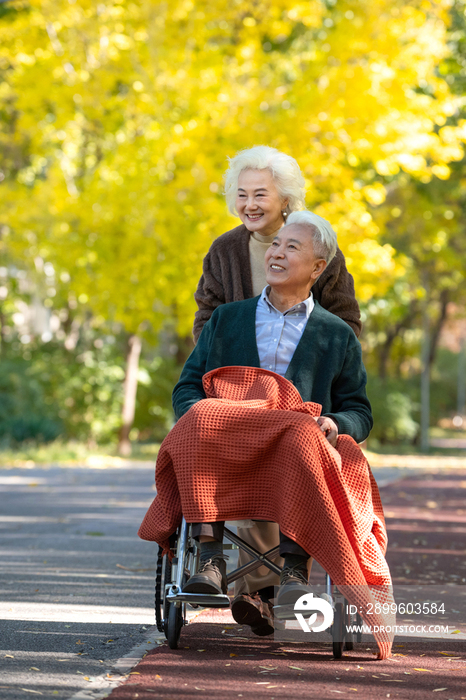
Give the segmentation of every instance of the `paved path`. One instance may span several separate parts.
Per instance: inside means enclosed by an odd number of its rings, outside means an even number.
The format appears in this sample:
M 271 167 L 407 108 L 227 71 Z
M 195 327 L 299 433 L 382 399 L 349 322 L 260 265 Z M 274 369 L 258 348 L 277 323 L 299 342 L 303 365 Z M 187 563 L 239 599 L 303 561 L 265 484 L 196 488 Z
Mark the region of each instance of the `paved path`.
M 40 691 L 45 698 L 68 698 L 81 689 L 94 687 L 96 678 L 111 670 L 115 662 L 143 640 L 154 620 L 153 605 L 156 546 L 138 539 L 136 535 L 139 524 L 153 496 L 153 467 L 138 468 L 128 469 L 44 468 L 0 470 L 0 696 L 1 700 L 14 700 L 37 696 Z
M 423 698 L 436 690 L 441 698 L 466 699 L 463 634 L 439 642 L 402 639 L 395 652 L 406 655 L 384 662 L 373 661 L 374 642 L 368 638 L 340 662 L 333 661 L 328 643 L 292 645 L 255 637 L 233 624 L 228 612 L 203 611 L 183 632 L 183 648 L 175 652 L 162 645 L 147 656 L 121 684 L 121 672 L 127 673 L 157 638 L 153 625 L 153 597 L 155 547 L 136 536 L 138 526 L 153 496 L 153 468 L 147 465 L 107 469 L 49 468 L 0 470 L 0 627 L 0 700 L 36 697 L 71 699 L 98 698 L 110 693 L 109 684 L 119 684 L 111 696 L 112 700 L 140 698 L 254 698 L 351 697 L 359 691 L 364 697 Z M 466 470 L 441 473 L 427 477 L 415 469 L 407 471 L 387 466 L 375 472 L 381 486 L 390 530 L 389 560 L 397 585 L 408 587 L 426 583 L 441 587 L 436 594 L 450 597 L 460 609 L 465 577 Z M 462 614 L 445 622 L 460 624 L 466 617 Z M 407 481 L 392 483 L 402 473 Z M 317 566 L 312 572 L 317 581 Z M 415 672 L 414 667 L 429 669 Z
M 318 641 L 292 643 L 253 636 L 248 628 L 236 626 L 229 612 L 206 610 L 182 631 L 180 648 L 174 652 L 165 643 L 150 653 L 133 669 L 133 674 L 110 695 L 110 700 L 145 700 L 156 697 L 172 700 L 262 698 L 297 700 L 303 698 L 351 698 L 359 695 L 366 700 L 388 698 L 424 700 L 429 697 L 451 700 L 466 700 L 466 469 L 427 474 L 417 471 L 400 481 L 392 482 L 389 472 L 380 476 L 382 498 L 386 512 L 390 544 L 387 558 L 392 572 L 398 602 L 435 601 L 439 607 L 444 603 L 446 611 L 419 618 L 414 615 L 398 616 L 398 624 L 424 624 L 442 627 L 449 630 L 418 635 L 409 632 L 396 638 L 392 658 L 385 661 L 376 661 L 376 644 L 369 634 L 340 660 L 333 660 L 330 638 L 321 633 Z M 319 580 L 319 567 L 313 567 L 312 580 Z M 301 633 L 293 636 L 294 641 L 305 636 Z

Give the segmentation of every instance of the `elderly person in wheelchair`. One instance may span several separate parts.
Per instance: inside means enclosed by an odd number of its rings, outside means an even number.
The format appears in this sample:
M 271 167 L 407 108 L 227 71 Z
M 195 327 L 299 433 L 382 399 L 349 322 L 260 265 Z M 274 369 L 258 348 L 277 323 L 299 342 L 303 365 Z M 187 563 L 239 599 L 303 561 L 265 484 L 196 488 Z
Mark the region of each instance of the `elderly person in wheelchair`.
M 322 414 L 315 420 L 330 444 L 335 448 L 339 434 L 350 435 L 358 444 L 367 437 L 372 426 L 371 408 L 365 390 L 366 374 L 362 361 L 360 344 L 351 328 L 342 320 L 324 309 L 313 299 L 311 288 L 333 258 L 337 249 L 337 236 L 328 222 L 309 211 L 298 211 L 289 215 L 285 225 L 279 230 L 265 256 L 267 286 L 257 298 L 221 305 L 205 325 L 196 347 L 188 359 L 173 393 L 173 403 L 177 419 L 186 414 L 193 405 L 207 397 L 202 383 L 205 374 L 218 368 L 235 366 L 258 367 L 276 373 L 293 383 L 304 402 L 313 402 L 322 405 Z M 223 522 L 192 523 L 192 535 L 200 543 L 200 568 L 184 586 L 183 591 L 194 593 L 226 593 L 226 564 L 223 552 Z M 311 554 L 280 531 L 280 555 L 284 558 L 277 603 L 281 604 L 295 601 L 302 593 L 308 582 L 308 562 Z M 243 600 L 236 613 L 234 603 L 232 612 L 237 621 L 248 624 L 248 613 Z M 267 634 L 274 631 L 270 622 L 257 634 Z M 251 620 L 256 620 L 255 611 L 251 610 Z

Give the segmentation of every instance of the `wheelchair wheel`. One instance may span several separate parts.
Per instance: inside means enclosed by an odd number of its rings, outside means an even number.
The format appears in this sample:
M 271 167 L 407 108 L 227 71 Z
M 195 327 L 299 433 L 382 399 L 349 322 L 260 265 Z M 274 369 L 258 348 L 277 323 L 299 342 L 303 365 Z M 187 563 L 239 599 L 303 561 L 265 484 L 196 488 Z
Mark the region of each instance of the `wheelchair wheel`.
M 165 598 L 165 586 L 171 582 L 172 567 L 167 555 L 162 558 L 162 548 L 159 547 L 159 551 L 158 556 L 156 572 L 155 595 L 155 611 L 156 625 L 159 632 L 164 632 L 167 637 L 166 627 L 168 618 L 169 609 L 169 605 Z
M 359 629 L 362 629 L 363 621 L 359 613 L 356 616 L 356 623 Z M 362 632 L 358 631 L 356 635 L 356 638 L 358 643 L 362 641 Z
M 349 651 L 354 649 L 354 644 L 353 631 L 347 631 L 345 636 L 345 640 L 344 649 Z M 349 608 L 348 601 L 345 600 L 345 611 L 346 613 L 345 618 L 345 622 L 346 626 L 350 626 L 352 623 L 352 616 L 347 612 Z
M 344 603 L 336 603 L 334 611 L 334 618 L 332 628 L 333 654 L 335 659 L 339 659 L 342 658 L 345 629 L 344 631 L 345 618 Z
M 169 605 L 169 609 L 166 627 L 166 635 L 170 649 L 177 649 L 182 627 L 184 624 L 183 605 L 176 606 L 173 603 Z

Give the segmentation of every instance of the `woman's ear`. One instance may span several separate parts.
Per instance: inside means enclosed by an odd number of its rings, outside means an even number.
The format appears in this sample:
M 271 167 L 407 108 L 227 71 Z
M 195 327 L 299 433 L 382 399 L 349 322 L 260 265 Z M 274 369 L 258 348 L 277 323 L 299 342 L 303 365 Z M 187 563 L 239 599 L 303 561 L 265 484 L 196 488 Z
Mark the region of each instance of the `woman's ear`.
M 285 198 L 282 202 L 281 207 L 282 212 L 285 212 L 286 208 L 287 207 L 289 202 L 289 198 Z

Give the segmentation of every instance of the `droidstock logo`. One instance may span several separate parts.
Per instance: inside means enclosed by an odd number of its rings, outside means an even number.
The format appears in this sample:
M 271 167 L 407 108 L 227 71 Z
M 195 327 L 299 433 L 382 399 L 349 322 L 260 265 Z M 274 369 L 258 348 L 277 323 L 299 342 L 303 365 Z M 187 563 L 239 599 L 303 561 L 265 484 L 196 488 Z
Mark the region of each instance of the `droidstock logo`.
M 309 593 L 300 597 L 296 602 L 294 606 L 294 610 L 295 616 L 304 632 L 320 632 L 326 630 L 333 622 L 333 608 L 327 601 L 321 598 L 314 597 L 313 593 Z M 323 622 L 317 626 L 313 626 L 317 619 L 317 612 L 323 613 Z M 303 613 L 312 613 L 306 621 Z

